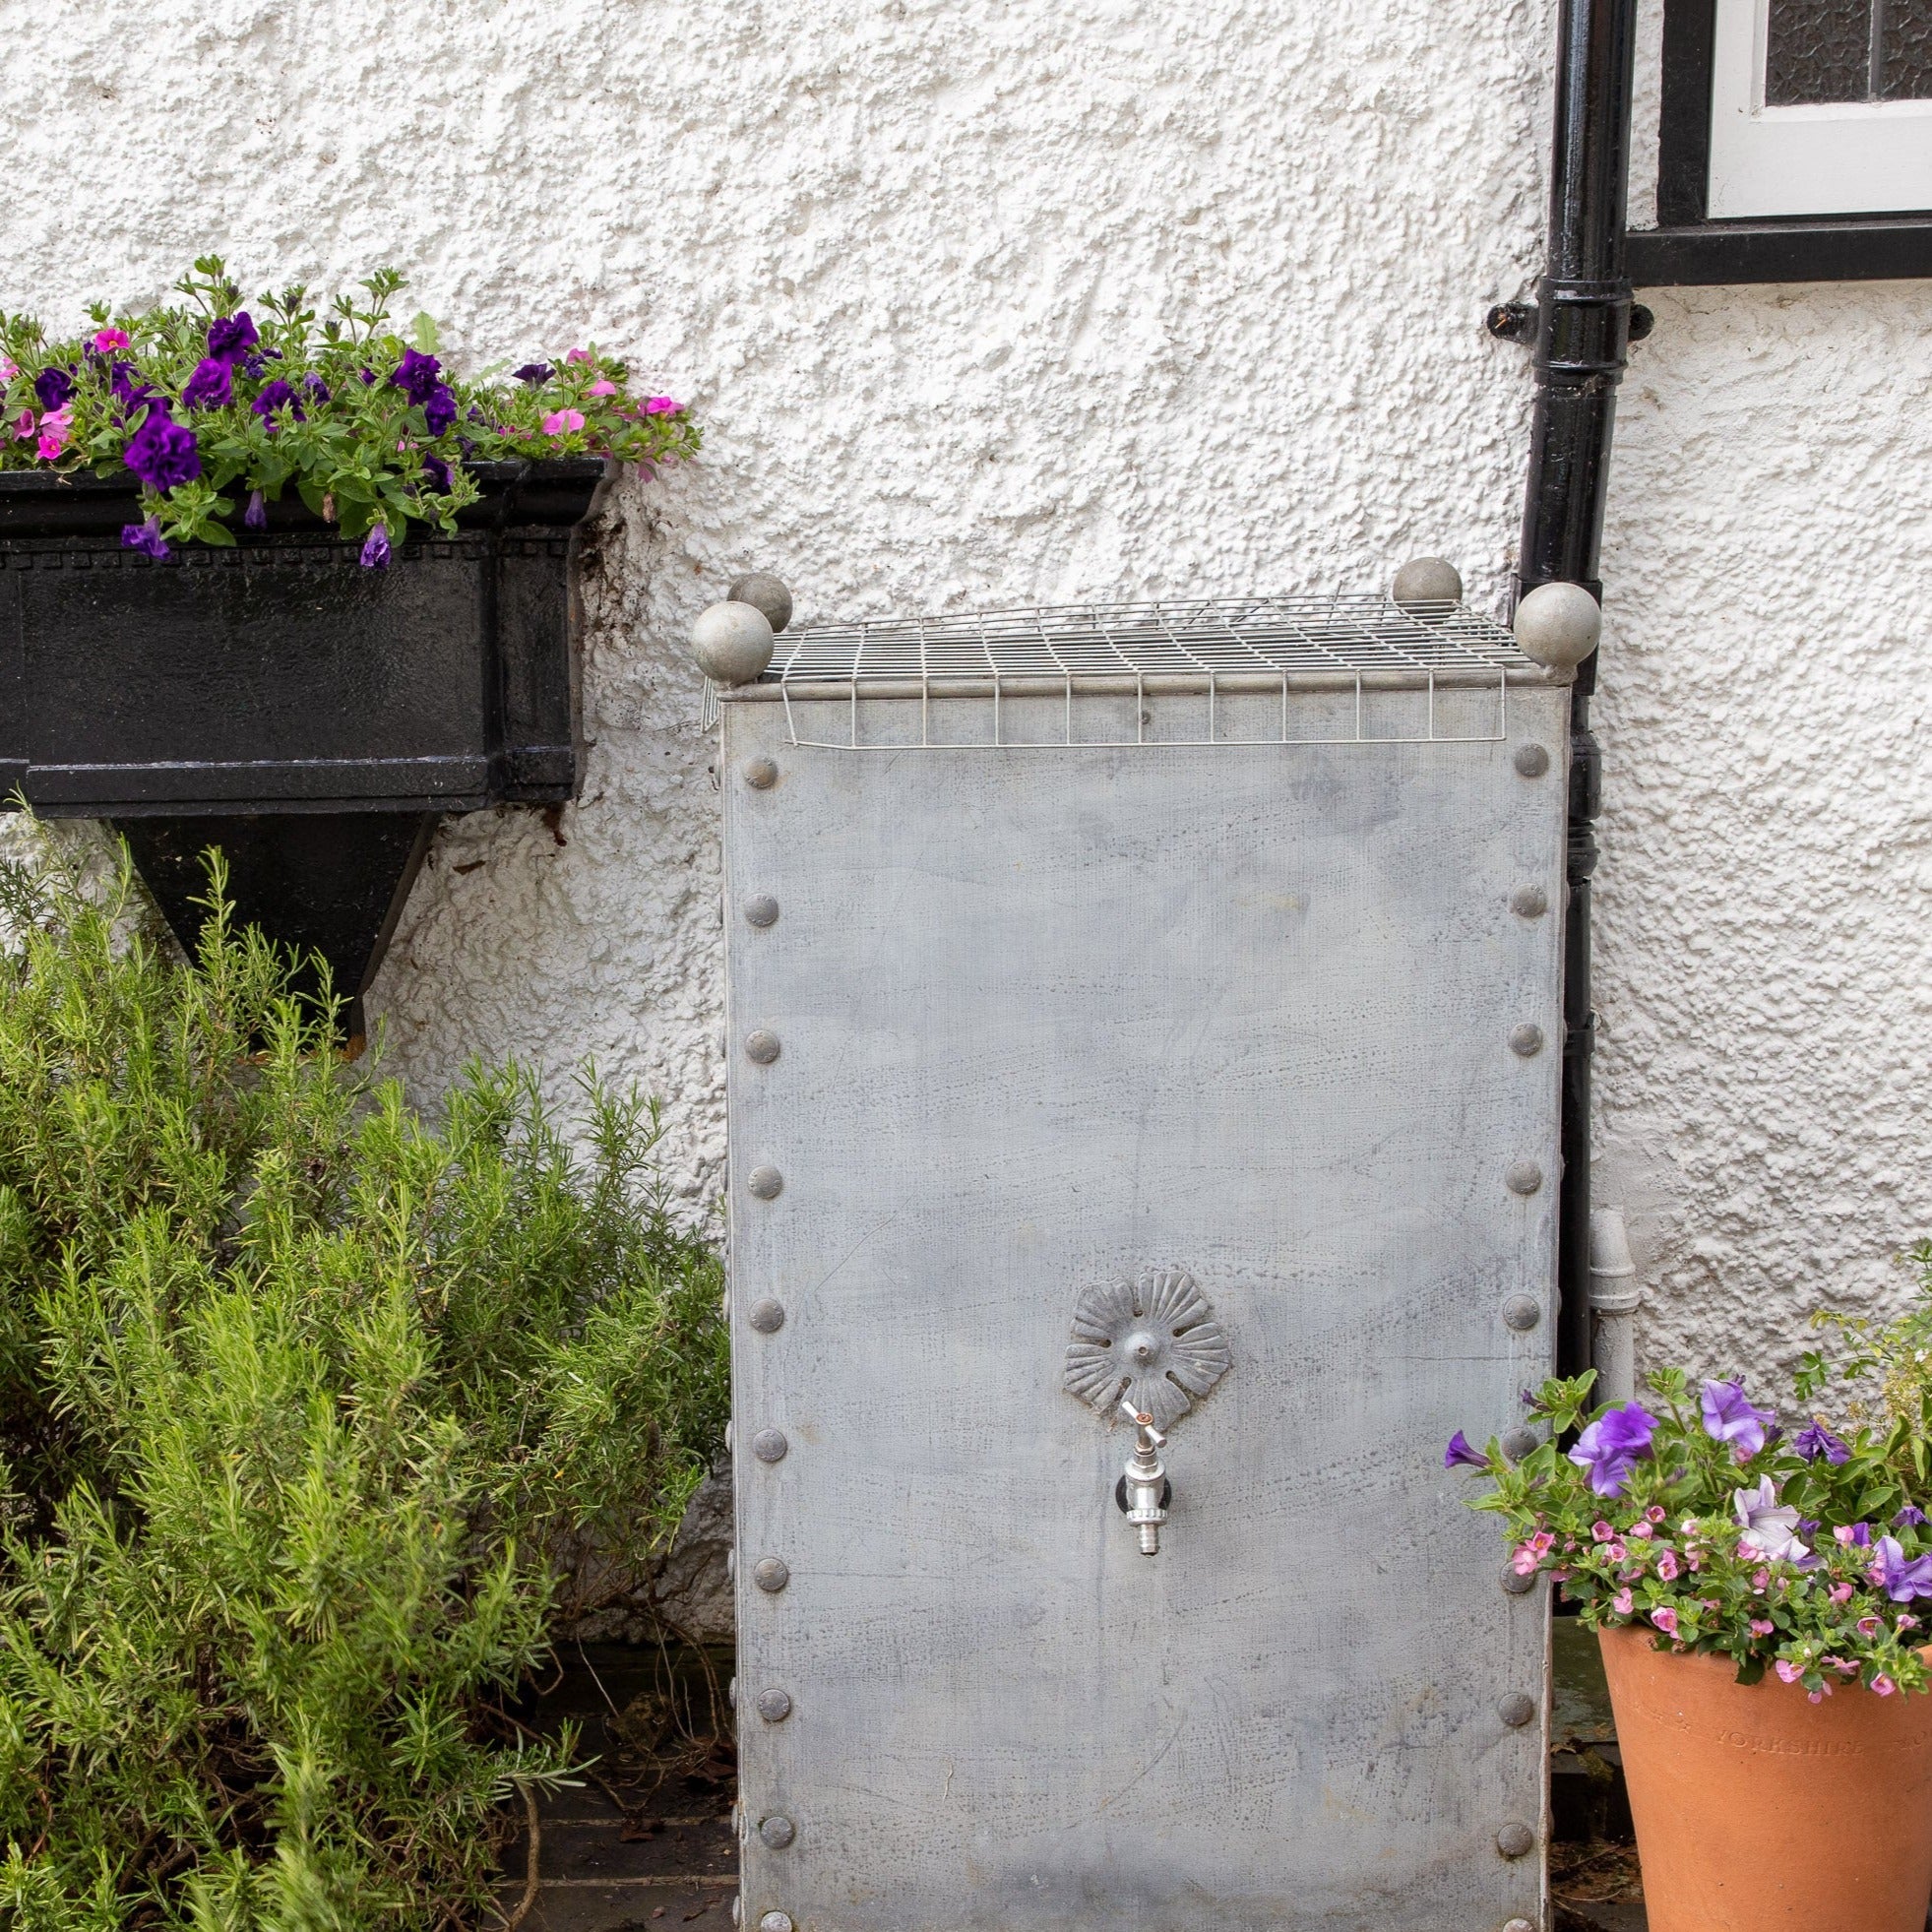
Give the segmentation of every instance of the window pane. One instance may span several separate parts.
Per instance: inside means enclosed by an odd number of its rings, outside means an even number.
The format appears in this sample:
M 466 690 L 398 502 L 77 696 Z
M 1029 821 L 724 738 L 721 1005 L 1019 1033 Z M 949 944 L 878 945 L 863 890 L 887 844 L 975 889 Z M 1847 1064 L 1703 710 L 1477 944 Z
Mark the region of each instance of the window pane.
M 1768 105 L 1862 100 L 1871 97 L 1872 0 L 1770 0 L 1766 91 Z M 1901 12 L 1924 13 L 1924 0 L 1899 0 Z
M 1888 99 L 1932 98 L 1932 0 L 1882 0 L 1880 19 L 1881 72 L 1881 96 Z

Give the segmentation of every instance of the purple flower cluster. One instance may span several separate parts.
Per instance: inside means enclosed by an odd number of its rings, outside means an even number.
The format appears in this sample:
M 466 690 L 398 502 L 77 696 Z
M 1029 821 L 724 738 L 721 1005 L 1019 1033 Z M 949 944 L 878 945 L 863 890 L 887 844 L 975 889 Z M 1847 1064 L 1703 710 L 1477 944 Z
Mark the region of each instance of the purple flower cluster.
M 1732 1444 L 1741 1462 L 1761 1453 L 1776 1421 L 1776 1412 L 1753 1404 L 1746 1398 L 1739 1381 L 1705 1382 L 1702 1393 L 1702 1416 L 1707 1433 L 1716 1441 Z
M 434 356 L 408 348 L 390 378 L 390 385 L 405 393 L 410 401 L 424 409 L 426 426 L 432 436 L 441 436 L 452 426 L 457 414 L 456 399 L 448 384 L 441 379 L 440 361 Z
M 259 335 L 249 314 L 244 311 L 229 317 L 218 318 L 210 324 L 207 334 L 207 346 L 209 355 L 231 366 L 241 361 L 259 343 Z
M 169 548 L 162 536 L 158 517 L 151 516 L 143 523 L 122 526 L 121 540 L 123 546 L 145 554 L 156 561 L 164 560 L 170 553 Z
M 66 405 L 75 391 L 75 380 L 71 372 L 62 368 L 50 366 L 43 369 L 34 379 L 33 390 L 42 410 L 57 410 Z
M 1582 1431 L 1568 1459 L 1588 1471 L 1590 1488 L 1598 1496 L 1617 1496 L 1639 1461 L 1650 1453 L 1657 1419 L 1634 1402 L 1607 1410 Z
M 201 360 L 183 388 L 181 399 L 183 405 L 191 409 L 197 409 L 226 406 L 232 401 L 232 366 L 228 361 L 211 356 Z
M 1840 1465 L 1850 1460 L 1851 1451 L 1843 1441 L 1820 1423 L 1814 1421 L 1792 1439 L 1791 1448 L 1809 1463 L 1822 1459 L 1832 1465 Z
M 122 457 L 126 467 L 148 487 L 161 491 L 172 489 L 201 475 L 201 467 L 194 431 L 173 421 L 160 398 L 148 402 L 143 421 L 129 442 Z

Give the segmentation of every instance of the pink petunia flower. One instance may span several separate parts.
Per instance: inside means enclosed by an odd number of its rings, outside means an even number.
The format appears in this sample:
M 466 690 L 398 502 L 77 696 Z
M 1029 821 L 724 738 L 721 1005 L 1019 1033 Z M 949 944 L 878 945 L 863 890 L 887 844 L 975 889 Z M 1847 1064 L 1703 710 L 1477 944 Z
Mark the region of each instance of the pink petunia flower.
M 1592 1525 L 1591 1533 L 1593 1541 L 1599 1544 L 1606 1544 L 1614 1540 L 1616 1532 L 1608 1522 L 1600 1519 Z
M 1807 1693 L 1807 1701 L 1816 1706 L 1821 1703 L 1832 1694 L 1832 1686 L 1824 1685 L 1818 1690 Z
M 1532 1576 L 1539 1566 L 1538 1554 L 1528 1542 L 1519 1545 L 1512 1557 L 1512 1568 L 1518 1576 Z
M 552 436 L 561 436 L 585 428 L 586 418 L 580 410 L 562 407 L 545 417 L 542 424 L 544 432 Z
M 71 408 L 64 407 L 59 409 L 46 411 L 41 415 L 38 425 L 39 438 L 36 448 L 36 456 L 42 460 L 49 460 L 59 456 L 67 444 L 71 420 Z
M 1832 1588 L 1829 1594 L 1832 1601 L 1839 1604 L 1848 1601 L 1854 1591 L 1854 1586 L 1848 1583 L 1841 1583 Z
M 1872 1679 L 1871 1688 L 1875 1694 L 1884 1697 L 1893 1695 L 1897 1688 L 1895 1682 L 1886 1673 L 1880 1673 Z
M 34 412 L 31 409 L 24 409 L 16 421 L 14 428 L 15 440 L 29 440 L 34 435 L 36 424 Z
M 19 373 L 17 364 L 4 353 L 0 353 L 0 383 L 9 382 Z
M 1919 1628 L 1919 1620 L 1908 1614 L 1901 1614 L 1896 1620 L 1896 1629 L 1902 1631 Z
M 1803 1669 L 1801 1665 L 1786 1659 L 1777 1659 L 1775 1663 L 1775 1669 L 1779 1678 L 1787 1685 L 1797 1683 L 1803 1675 Z
M 611 396 L 618 393 L 616 384 L 606 379 L 601 379 L 589 387 L 585 394 L 593 397 Z
M 594 361 L 594 356 L 592 350 L 582 347 L 574 347 L 567 352 L 565 359 L 566 363 L 589 363 Z
M 1761 1619 L 1750 1619 L 1747 1627 L 1754 1636 L 1764 1637 L 1773 1634 L 1776 1627 L 1772 1621 Z
M 1751 1586 L 1754 1593 L 1762 1593 L 1770 1587 L 1771 1579 L 1769 1571 L 1762 1568 L 1753 1573 Z
M 1653 1525 L 1662 1524 L 1666 1515 L 1662 1507 L 1653 1505 L 1646 1511 L 1646 1519 Z
M 1679 1620 L 1675 1611 L 1667 1607 L 1655 1609 L 1652 1614 L 1652 1621 L 1656 1628 L 1668 1636 L 1676 1637 L 1679 1627 Z
M 1617 1614 L 1626 1616 L 1634 1614 L 1634 1599 L 1630 1587 L 1625 1587 L 1613 1596 L 1611 1607 Z
M 656 415 L 676 412 L 683 406 L 674 399 L 667 396 L 655 396 L 645 400 L 640 406 L 640 413 L 644 415 Z
M 1868 1615 L 1857 1620 L 1856 1628 L 1861 1635 L 1869 1639 L 1877 1637 L 1881 1628 L 1878 1616 Z
M 1666 1582 L 1675 1580 L 1679 1576 L 1680 1568 L 1676 1554 L 1666 1547 L 1658 1553 L 1656 1568 L 1658 1577 Z
M 117 328 L 103 328 L 95 333 L 92 341 L 92 347 L 95 352 L 103 355 L 115 350 L 130 348 L 130 339 L 126 332 Z

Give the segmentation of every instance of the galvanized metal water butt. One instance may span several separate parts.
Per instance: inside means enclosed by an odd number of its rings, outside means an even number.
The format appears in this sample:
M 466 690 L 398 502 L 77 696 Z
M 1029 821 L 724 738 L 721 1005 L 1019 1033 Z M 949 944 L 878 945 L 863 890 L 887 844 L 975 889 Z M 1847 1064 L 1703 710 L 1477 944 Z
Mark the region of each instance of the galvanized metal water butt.
M 786 634 L 762 678 L 721 692 L 744 1924 L 811 1932 L 1071 1932 L 1076 1928 L 1444 1932 L 1543 1922 L 1545 1603 L 1504 1572 L 1490 1523 L 1467 1512 L 1441 1445 L 1468 1420 L 1523 1449 L 1520 1392 L 1552 1365 L 1568 688 L 1495 626 L 1456 607 L 1373 596 L 1030 612 Z

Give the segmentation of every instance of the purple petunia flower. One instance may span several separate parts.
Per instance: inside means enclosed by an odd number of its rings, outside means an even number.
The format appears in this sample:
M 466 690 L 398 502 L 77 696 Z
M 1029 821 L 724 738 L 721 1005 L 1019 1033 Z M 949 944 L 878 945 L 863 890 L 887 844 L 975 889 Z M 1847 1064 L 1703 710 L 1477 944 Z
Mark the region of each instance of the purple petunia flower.
M 440 384 L 440 361 L 435 357 L 408 347 L 390 379 L 390 385 L 403 390 L 413 404 L 426 405 Z
M 1870 1548 L 1872 1544 L 1871 1526 L 1863 1521 L 1849 1526 L 1841 1526 L 1834 1529 L 1835 1540 L 1842 1547 Z
M 423 468 L 425 480 L 439 493 L 448 493 L 451 486 L 451 467 L 448 462 L 434 454 L 423 457 Z
M 166 491 L 201 475 L 201 465 L 193 431 L 172 421 L 159 400 L 148 403 L 144 419 L 126 447 L 122 459 L 127 468 L 151 488 Z
M 513 378 L 534 387 L 549 382 L 555 373 L 553 366 L 533 361 L 522 366 L 513 372 Z
M 1764 1475 L 1755 1489 L 1740 1489 L 1733 1492 L 1734 1517 L 1740 1527 L 1740 1546 L 1767 1560 L 1781 1559 L 1800 1562 L 1812 1554 L 1799 1535 L 1801 1525 L 1796 1508 L 1779 1504 L 1773 1478 Z
M 164 559 L 171 553 L 161 534 L 158 516 L 151 516 L 143 523 L 122 526 L 121 542 L 124 547 L 139 551 L 157 561 Z
M 241 366 L 244 374 L 249 380 L 260 382 L 270 362 L 282 359 L 280 351 L 270 349 L 251 353 L 242 360 Z
M 440 436 L 450 428 L 456 419 L 457 409 L 453 393 L 447 385 L 439 384 L 423 404 L 428 431 L 433 435 Z
M 1815 1462 L 1822 1457 L 1834 1465 L 1840 1465 L 1850 1459 L 1851 1451 L 1843 1441 L 1815 1420 L 1792 1439 L 1791 1448 L 1807 1462 Z
M 1927 1521 L 1925 1513 L 1913 1505 L 1907 1503 L 1892 1519 L 1893 1527 L 1923 1527 Z
M 391 544 L 386 526 L 378 522 L 371 529 L 360 553 L 359 562 L 363 568 L 387 569 L 391 555 Z
M 272 417 L 275 411 L 284 406 L 290 408 L 294 421 L 304 420 L 304 412 L 290 384 L 279 378 L 263 387 L 250 405 L 253 412 L 267 419 Z
M 320 375 L 315 373 L 311 373 L 303 378 L 301 386 L 311 401 L 318 405 L 327 404 L 331 399 L 331 391 Z
M 191 409 L 226 406 L 232 401 L 232 369 L 229 362 L 214 357 L 201 360 L 182 389 L 182 404 Z
M 34 379 L 32 387 L 42 410 L 55 410 L 64 406 L 72 396 L 75 388 L 74 378 L 67 369 L 51 366 L 42 369 Z
M 1888 1535 L 1879 1539 L 1876 1558 L 1869 1572 L 1871 1582 L 1883 1588 L 1894 1602 L 1907 1602 L 1918 1596 L 1932 1596 L 1932 1554 L 1908 1560 L 1897 1539 Z
M 377 381 L 377 376 L 373 369 L 364 367 L 358 371 L 359 380 L 366 386 L 373 386 Z
M 248 312 L 240 312 L 230 317 L 218 318 L 210 324 L 207 334 L 207 347 L 210 356 L 232 365 L 242 360 L 257 343 L 260 338 Z
M 1733 1445 L 1745 1460 L 1764 1449 L 1769 1431 L 1776 1421 L 1775 1411 L 1751 1404 L 1738 1381 L 1709 1381 L 1704 1384 L 1702 1396 L 1702 1416 L 1707 1433 L 1715 1440 Z
M 1591 1491 L 1598 1496 L 1616 1496 L 1638 1461 L 1651 1450 L 1655 1418 L 1635 1402 L 1606 1410 L 1583 1430 L 1568 1459 L 1589 1471 Z
M 265 505 L 265 494 L 260 488 L 250 492 L 249 501 L 244 513 L 243 522 L 245 527 L 257 530 L 266 530 L 268 523 Z
M 1459 1429 L 1451 1438 L 1444 1455 L 1443 1463 L 1446 1469 L 1461 1466 L 1487 1468 L 1487 1459 L 1472 1449 L 1466 1440 L 1465 1432 Z

